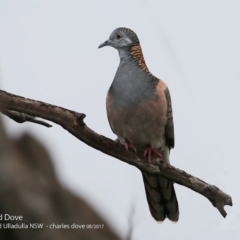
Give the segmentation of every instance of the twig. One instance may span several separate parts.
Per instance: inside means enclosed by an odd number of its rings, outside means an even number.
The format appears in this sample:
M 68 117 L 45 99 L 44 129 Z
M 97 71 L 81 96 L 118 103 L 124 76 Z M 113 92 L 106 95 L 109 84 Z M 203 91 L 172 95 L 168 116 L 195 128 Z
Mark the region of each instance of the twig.
M 34 117 L 26 114 L 20 113 L 16 111 L 4 109 L 4 110 L 0 111 L 3 112 L 1 113 L 7 116 L 18 123 L 31 122 L 42 125 L 46 127 L 51 127 L 53 126 L 43 121 L 35 119 Z
M 161 164 L 153 164 L 149 165 L 143 157 L 130 151 L 126 151 L 122 145 L 110 139 L 96 133 L 94 131 L 87 127 L 83 120 L 86 115 L 46 103 L 29 99 L 11 94 L 0 90 L 0 109 L 11 110 L 30 115 L 39 117 L 53 122 L 60 125 L 69 132 L 80 140 L 92 147 L 129 164 L 133 165 L 143 171 L 154 174 L 157 174 L 167 178 L 177 183 L 193 190 L 208 198 L 211 203 L 219 210 L 223 217 L 227 215 L 224 209 L 225 204 L 226 205 L 232 206 L 232 200 L 230 196 L 222 191 L 214 185 L 210 185 L 203 181 L 179 169 L 177 169 L 170 165 Z

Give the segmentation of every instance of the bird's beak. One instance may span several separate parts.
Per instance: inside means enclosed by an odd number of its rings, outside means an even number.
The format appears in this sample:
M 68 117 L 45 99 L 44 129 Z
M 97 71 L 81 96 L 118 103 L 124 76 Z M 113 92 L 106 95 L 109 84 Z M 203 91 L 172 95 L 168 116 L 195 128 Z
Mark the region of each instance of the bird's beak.
M 110 40 L 106 40 L 106 41 L 98 46 L 98 48 L 101 48 L 107 46 L 111 46 L 112 45 L 112 41 Z

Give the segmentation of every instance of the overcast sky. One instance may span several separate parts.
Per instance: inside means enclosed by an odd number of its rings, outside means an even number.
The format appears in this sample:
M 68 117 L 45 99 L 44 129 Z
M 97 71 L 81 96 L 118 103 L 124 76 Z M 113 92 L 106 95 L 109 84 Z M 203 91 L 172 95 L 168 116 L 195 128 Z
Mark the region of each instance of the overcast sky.
M 97 49 L 98 45 L 107 39 L 112 31 L 118 27 L 128 27 L 136 32 L 140 40 L 147 65 L 153 74 L 166 82 L 171 92 L 174 116 L 176 145 L 171 154 L 171 163 L 176 166 L 218 187 L 232 196 L 234 206 L 225 208 L 228 214 L 225 220 L 208 200 L 202 196 L 182 186 L 175 185 L 180 208 L 180 219 L 176 225 L 167 220 L 158 225 L 149 213 L 140 171 L 133 167 L 89 147 L 55 124 L 51 130 L 31 123 L 19 124 L 4 118 L 9 133 L 16 135 L 28 130 L 44 142 L 52 155 L 58 176 L 62 183 L 77 194 L 83 197 L 108 220 L 120 236 L 124 237 L 128 229 L 128 218 L 132 204 L 135 208 L 133 240 L 159 239 L 200 240 L 204 239 L 233 240 L 240 238 L 240 191 L 239 162 L 240 108 L 240 35 L 239 31 L 240 17 L 240 2 L 236 0 L 203 0 L 161 1 L 141 0 L 99 1 L 70 0 L 66 1 L 56 0 L 0 0 L 0 60 L 1 88 L 11 93 L 61 106 L 86 114 L 85 123 L 95 131 L 112 139 L 116 138 L 109 127 L 105 107 L 105 98 L 119 63 L 119 58 L 116 50 L 111 48 Z

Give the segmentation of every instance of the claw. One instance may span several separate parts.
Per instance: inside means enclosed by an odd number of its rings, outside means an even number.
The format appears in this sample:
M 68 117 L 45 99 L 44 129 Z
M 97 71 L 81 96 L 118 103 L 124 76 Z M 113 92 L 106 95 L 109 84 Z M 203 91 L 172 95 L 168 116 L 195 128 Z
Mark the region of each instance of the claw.
M 144 153 L 144 157 L 147 157 L 148 163 L 152 162 L 151 161 L 151 156 L 153 152 L 158 158 L 162 159 L 162 157 L 161 153 L 154 149 L 150 146 L 147 146 L 145 149 Z
M 136 154 L 136 148 L 127 141 L 125 141 L 124 146 L 126 150 L 132 149 Z
M 129 143 L 129 141 L 125 139 L 124 145 L 123 143 L 125 149 L 128 151 L 130 149 L 134 151 L 136 153 L 137 152 L 135 147 Z M 118 143 L 122 144 L 122 143 L 118 137 L 115 141 Z

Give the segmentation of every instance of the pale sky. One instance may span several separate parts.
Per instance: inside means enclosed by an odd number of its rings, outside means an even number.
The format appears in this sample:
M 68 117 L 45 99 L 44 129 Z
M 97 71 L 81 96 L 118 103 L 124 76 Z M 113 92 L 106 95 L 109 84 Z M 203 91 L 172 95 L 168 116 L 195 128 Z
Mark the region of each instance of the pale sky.
M 58 176 L 61 182 L 75 193 L 81 196 L 109 221 L 120 236 L 125 237 L 128 229 L 128 218 L 132 204 L 135 208 L 133 240 L 169 240 L 176 239 L 180 240 L 225 239 L 236 240 L 240 238 L 239 148 L 240 122 L 239 106 L 240 100 L 240 35 L 239 31 L 240 17 L 240 2 L 236 0 L 167 1 L 135 0 L 110 1 L 58 0 L 0 0 L 0 62 L 1 88 L 11 93 L 57 105 L 86 114 L 85 122 L 93 130 L 112 139 L 116 138 L 109 127 L 105 107 L 105 97 L 119 63 L 119 58 L 116 50 L 111 48 L 97 49 L 98 45 L 107 39 L 112 31 L 118 27 L 128 27 L 136 32 L 140 40 L 147 65 L 153 74 L 167 83 L 171 92 L 174 118 L 176 144 L 170 155 L 171 164 L 214 185 L 232 196 L 234 207 L 225 207 L 228 215 L 225 220 L 206 198 L 182 186 L 175 185 L 180 208 L 180 219 L 176 225 L 167 220 L 159 224 L 151 217 L 147 204 L 140 170 L 89 147 L 55 124 L 49 129 L 30 123 L 18 124 L 4 117 L 8 132 L 16 136 L 27 130 L 40 139 L 51 153 Z

